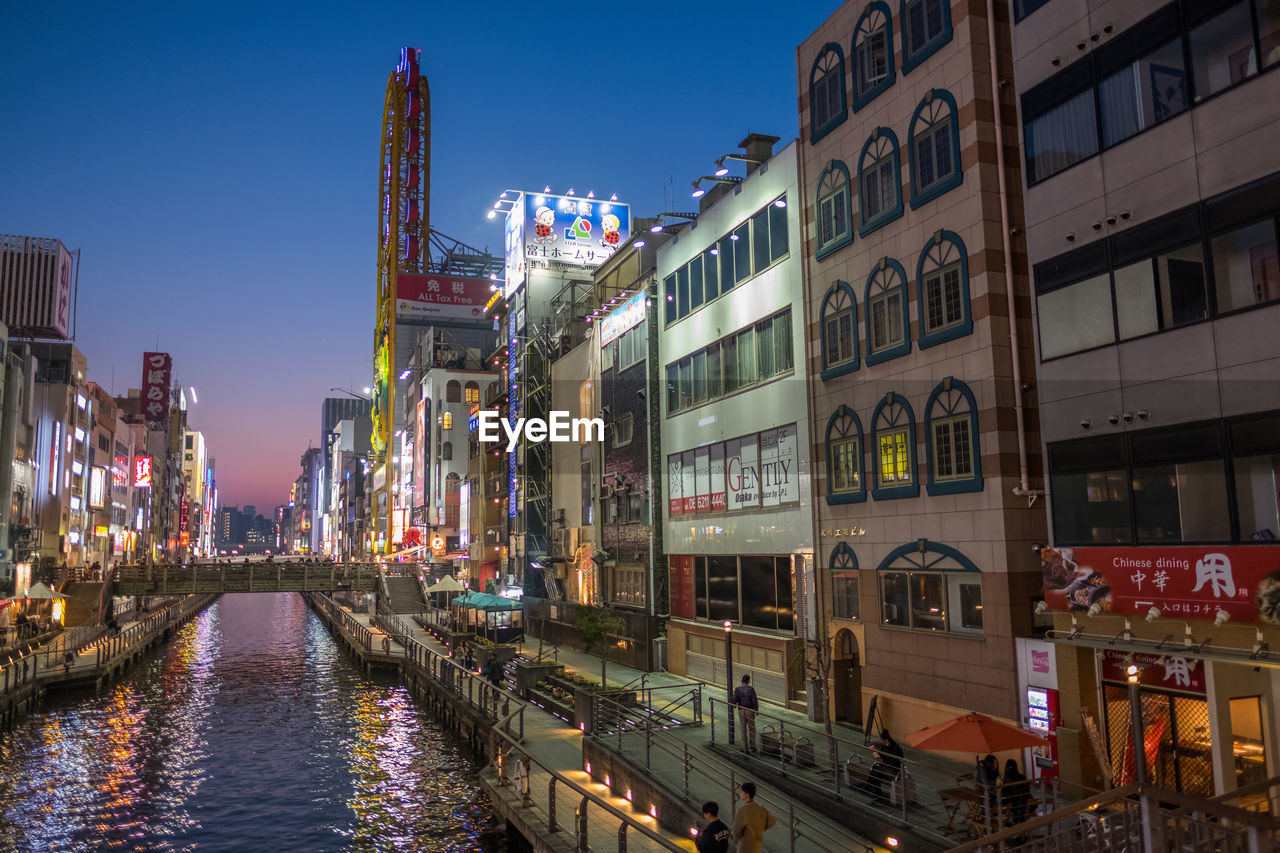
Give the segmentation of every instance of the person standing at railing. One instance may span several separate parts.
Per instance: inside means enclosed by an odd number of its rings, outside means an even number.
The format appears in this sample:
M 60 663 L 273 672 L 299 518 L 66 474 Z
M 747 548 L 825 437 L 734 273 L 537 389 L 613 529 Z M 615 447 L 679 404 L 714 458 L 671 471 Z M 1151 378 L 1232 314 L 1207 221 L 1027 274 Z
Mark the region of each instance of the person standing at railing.
M 728 825 L 718 818 L 719 806 L 715 801 L 708 801 L 702 805 L 702 812 L 707 824 L 700 832 L 695 845 L 698 853 L 728 853 L 732 832 Z
M 1023 823 L 1026 819 L 1030 796 L 1030 784 L 1027 777 L 1019 770 L 1017 763 L 1014 759 L 1008 759 L 1004 767 L 1003 782 L 1001 791 L 1003 806 L 1013 824 Z
M 756 751 L 756 717 L 759 707 L 758 699 L 755 689 L 750 685 L 750 674 L 744 674 L 741 679 L 741 683 L 733 692 L 733 702 L 738 708 L 742 733 L 742 743 L 746 752 Z
M 735 815 L 733 833 L 736 842 L 735 853 L 761 853 L 764 833 L 776 824 L 774 817 L 761 805 L 755 802 L 756 785 L 749 781 L 741 784 L 738 795 L 742 803 Z

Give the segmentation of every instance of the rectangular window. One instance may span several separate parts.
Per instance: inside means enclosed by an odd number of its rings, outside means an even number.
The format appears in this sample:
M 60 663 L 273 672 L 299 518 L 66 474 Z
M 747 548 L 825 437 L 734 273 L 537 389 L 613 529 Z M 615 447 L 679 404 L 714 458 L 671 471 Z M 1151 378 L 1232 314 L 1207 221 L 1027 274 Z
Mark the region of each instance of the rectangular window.
M 942 17 L 944 6 L 939 0 L 913 0 L 906 5 L 906 26 L 907 52 L 912 55 L 932 39 L 941 34 L 943 27 Z
M 980 575 L 974 574 L 948 573 L 946 577 L 947 585 L 947 602 L 948 626 L 951 631 L 966 633 L 979 633 L 983 631 L 983 611 Z
M 1014 0 L 1014 18 L 1015 22 L 1019 22 L 1038 9 L 1046 4 L 1049 0 Z
M 952 176 L 954 169 L 954 164 L 952 155 L 950 118 L 941 121 L 916 137 L 919 189 L 924 190 Z
M 931 333 L 946 329 L 963 322 L 964 317 L 959 263 L 926 274 L 924 279 L 926 306 L 926 332 Z
M 826 362 L 828 367 L 836 366 L 849 361 L 854 357 L 853 342 L 853 313 L 852 308 L 847 308 L 834 315 L 827 318 L 825 324 Z
M 630 444 L 632 440 L 634 431 L 634 418 L 632 414 L 628 413 L 613 423 L 613 447 L 617 448 Z
M 1122 469 L 1106 469 L 1086 472 L 1054 473 L 1051 479 L 1055 540 L 1060 545 L 1083 544 L 1125 544 L 1131 541 L 1129 513 L 1130 497 L 1126 472 Z
M 581 525 L 589 525 L 594 523 L 593 510 L 593 494 L 592 467 L 590 461 L 581 463 L 580 471 L 581 483 Z
M 689 282 L 689 270 L 688 266 L 684 266 L 677 271 L 678 307 L 679 305 L 678 316 L 681 318 L 687 316 L 691 309 Z
M 725 621 L 740 622 L 739 603 L 739 586 L 736 556 L 712 556 L 707 559 L 708 569 L 708 582 L 709 616 L 710 620 L 717 623 Z
M 721 294 L 729 292 L 738 279 L 735 274 L 734 251 L 735 242 L 730 235 L 719 240 L 717 257 L 720 264 L 720 290 Z
M 1277 261 L 1277 240 L 1274 220 L 1265 220 L 1214 238 L 1211 242 L 1217 310 L 1222 313 L 1280 299 L 1280 266 Z
M 1133 495 L 1138 543 L 1170 542 L 1227 541 L 1230 537 L 1225 469 L 1222 459 L 1134 467 L 1133 474 Z
M 859 618 L 860 612 L 858 593 L 858 571 L 833 571 L 831 575 L 832 581 L 832 613 L 835 618 L 855 620 Z
M 693 401 L 695 405 L 703 404 L 707 399 L 706 360 L 706 351 L 697 351 L 692 358 L 692 366 L 694 397 Z
M 896 206 L 895 170 L 892 155 L 870 165 L 862 175 L 862 193 L 861 202 L 863 223 L 868 222 L 889 211 Z
M 721 363 L 721 345 L 717 343 L 707 347 L 707 397 L 711 400 L 719 398 L 722 394 Z
M 1230 87 L 1257 73 L 1257 62 L 1254 48 L 1250 6 L 1249 2 L 1240 2 L 1226 11 L 1205 22 L 1191 31 L 1189 37 L 1195 100 L 1198 102 L 1215 93 Z
M 750 236 L 750 223 L 746 222 L 739 226 L 731 235 L 734 253 L 734 259 L 735 279 L 736 283 L 742 283 L 751 277 L 752 273 L 751 243 Z
M 1105 79 L 1097 86 L 1102 123 L 1102 147 L 1109 147 L 1188 108 L 1188 97 L 1181 39 L 1175 39 Z
M 833 441 L 830 445 L 831 463 L 832 467 L 830 493 L 835 494 L 858 491 L 861 487 L 860 470 L 860 450 L 857 435 Z
M 1041 345 L 1041 357 L 1045 360 L 1111 343 L 1115 340 L 1111 298 L 1110 275 L 1105 274 L 1043 294 L 1037 298 Z
M 703 304 L 704 300 L 702 256 L 699 256 L 689 263 L 690 276 L 691 309 L 696 309 Z M 713 294 L 707 298 L 714 298 Z
M 695 613 L 698 618 L 709 618 L 708 597 L 707 557 L 693 557 L 695 593 Z M 689 635 L 691 639 L 701 639 Z
M 884 624 L 910 628 L 911 622 L 908 581 L 908 575 L 904 572 L 881 572 L 882 598 L 882 620 Z
M 1098 153 L 1098 138 L 1093 89 L 1089 89 L 1026 123 L 1025 128 L 1028 183 L 1034 184 Z
M 847 187 L 843 186 L 840 189 L 825 196 L 819 200 L 818 242 L 819 249 L 845 238 L 848 234 L 849 223 L 847 217 L 848 202 Z
M 756 332 L 756 346 L 758 358 L 758 377 L 761 382 L 773 376 L 775 371 L 774 360 L 773 319 L 769 318 L 757 324 L 755 328 Z
M 962 415 L 955 417 L 932 421 L 934 448 L 935 481 L 942 481 L 971 479 L 974 473 L 973 454 L 969 415 Z
M 878 434 L 879 454 L 879 481 L 881 486 L 894 486 L 910 483 L 912 479 L 911 449 L 908 429 L 902 429 L 882 431 Z
M 1157 257 L 1156 261 L 1161 307 L 1162 328 L 1170 328 L 1204 319 L 1208 316 L 1204 257 L 1202 244 L 1196 243 Z
M 738 378 L 737 353 L 737 342 L 735 338 L 729 337 L 723 340 L 723 386 L 725 395 L 735 392 L 740 386 Z
M 1152 259 L 1145 259 L 1139 262 L 1117 270 L 1114 274 L 1114 283 L 1119 339 L 1124 340 L 1157 331 L 1159 326 L 1158 319 L 1154 267 Z
M 768 209 L 766 208 L 753 216 L 751 221 L 753 265 L 753 273 L 758 274 L 770 265 L 769 234 L 769 222 Z
M 792 371 L 794 358 L 791 323 L 791 313 L 789 308 L 773 317 L 774 375 Z
M 668 413 L 674 413 L 680 409 L 679 400 L 679 390 L 678 364 L 672 364 L 667 366 L 667 407 Z
M 902 302 L 903 296 L 901 287 L 873 296 L 869 307 L 871 322 L 870 348 L 872 352 L 878 352 L 903 343 L 905 339 Z
M 792 574 L 791 558 L 787 556 L 774 558 L 776 601 L 775 606 L 777 630 L 792 631 L 794 627 L 794 613 L 793 609 L 794 589 L 794 582 Z
M 702 257 L 704 274 L 705 291 L 707 302 L 719 296 L 718 256 L 709 250 Z
M 770 205 L 768 209 L 769 231 L 769 243 L 770 247 L 769 262 L 774 263 L 788 254 L 788 233 L 785 195 Z
M 680 409 L 686 409 L 693 405 L 694 396 L 692 366 L 692 357 L 686 357 L 679 362 L 680 396 Z
M 1270 67 L 1280 62 L 1280 0 L 1257 0 L 1255 7 L 1263 67 Z
M 736 335 L 735 340 L 737 355 L 737 375 L 738 387 L 748 387 L 757 381 L 757 367 L 755 345 L 754 329 L 748 329 Z
M 856 47 L 857 59 L 860 70 L 861 93 L 865 93 L 887 77 L 889 65 L 887 46 L 887 26 L 883 26 L 870 34 Z
M 840 110 L 840 97 L 843 84 L 842 76 L 838 68 L 827 73 L 815 83 L 814 88 L 813 119 L 812 123 L 814 128 L 822 128 L 835 117 Z
M 665 315 L 665 321 L 668 325 L 674 322 L 678 319 L 676 297 L 676 276 L 673 274 L 666 277 L 664 281 Z
M 1239 517 L 1239 541 L 1274 541 L 1280 538 L 1280 451 L 1238 457 L 1234 461 L 1236 497 Z

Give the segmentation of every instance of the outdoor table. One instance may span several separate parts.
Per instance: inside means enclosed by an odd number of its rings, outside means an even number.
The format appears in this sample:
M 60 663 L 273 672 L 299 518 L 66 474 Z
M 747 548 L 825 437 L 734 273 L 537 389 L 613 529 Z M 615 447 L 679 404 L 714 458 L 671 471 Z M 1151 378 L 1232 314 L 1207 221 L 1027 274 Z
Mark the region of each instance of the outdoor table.
M 975 789 L 964 787 L 955 787 L 946 789 L 941 789 L 937 792 L 948 816 L 948 821 L 943 831 L 948 834 L 955 832 L 959 829 L 954 826 L 954 821 L 959 815 L 961 808 L 965 809 L 964 822 L 968 824 L 980 821 L 981 817 L 980 812 L 982 800 L 982 794 Z

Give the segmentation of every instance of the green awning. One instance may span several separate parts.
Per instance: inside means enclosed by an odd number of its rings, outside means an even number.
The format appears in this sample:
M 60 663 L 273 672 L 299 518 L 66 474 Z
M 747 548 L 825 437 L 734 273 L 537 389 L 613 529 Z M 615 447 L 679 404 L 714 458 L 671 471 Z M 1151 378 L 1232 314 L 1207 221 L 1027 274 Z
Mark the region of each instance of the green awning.
M 522 602 L 487 593 L 470 592 L 451 600 L 451 605 L 486 611 L 509 611 L 522 609 Z

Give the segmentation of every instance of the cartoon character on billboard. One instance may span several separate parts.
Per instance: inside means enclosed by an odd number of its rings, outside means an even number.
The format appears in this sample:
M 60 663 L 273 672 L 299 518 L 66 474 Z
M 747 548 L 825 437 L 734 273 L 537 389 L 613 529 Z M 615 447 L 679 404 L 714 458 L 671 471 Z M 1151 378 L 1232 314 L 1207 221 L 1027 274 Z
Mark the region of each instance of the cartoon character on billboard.
M 538 208 L 535 214 L 535 237 L 533 242 L 541 244 L 553 243 L 556 239 L 554 228 L 554 211 L 545 205 Z
M 602 247 L 609 248 L 616 247 L 620 241 L 620 222 L 619 217 L 611 213 L 603 216 L 601 221 L 603 232 L 603 237 L 600 244 Z

